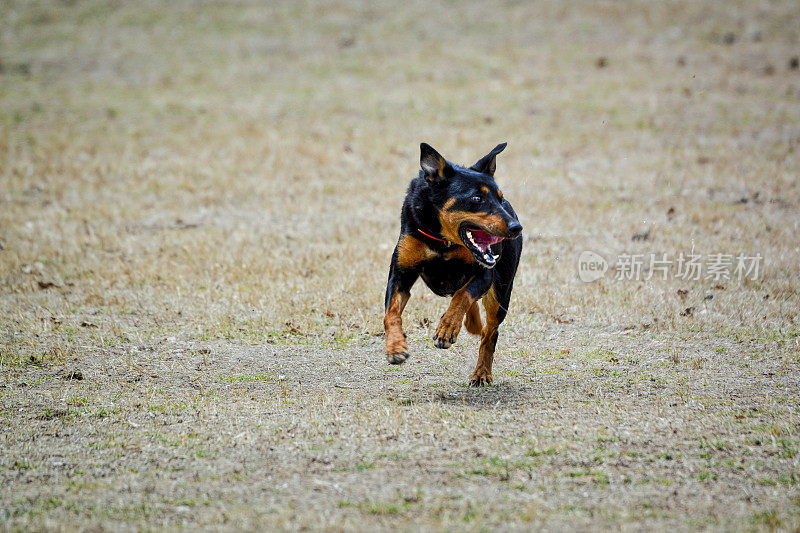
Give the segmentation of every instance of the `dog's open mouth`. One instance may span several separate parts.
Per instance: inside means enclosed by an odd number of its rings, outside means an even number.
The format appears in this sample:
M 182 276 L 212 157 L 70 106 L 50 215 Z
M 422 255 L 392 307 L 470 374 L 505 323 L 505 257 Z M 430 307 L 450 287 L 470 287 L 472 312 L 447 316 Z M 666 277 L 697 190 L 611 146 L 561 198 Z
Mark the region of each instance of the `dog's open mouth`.
M 459 231 L 462 241 L 470 251 L 478 262 L 484 266 L 490 268 L 494 266 L 500 255 L 494 255 L 490 247 L 504 239 L 502 237 L 498 237 L 489 233 L 480 227 L 468 224 L 463 224 Z

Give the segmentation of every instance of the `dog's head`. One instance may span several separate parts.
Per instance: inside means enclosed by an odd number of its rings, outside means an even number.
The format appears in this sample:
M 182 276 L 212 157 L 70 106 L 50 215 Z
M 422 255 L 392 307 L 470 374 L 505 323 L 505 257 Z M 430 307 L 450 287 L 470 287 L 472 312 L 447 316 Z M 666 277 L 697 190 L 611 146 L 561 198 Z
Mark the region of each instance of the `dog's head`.
M 521 234 L 522 227 L 513 210 L 495 182 L 496 156 L 506 147 L 506 143 L 500 144 L 471 167 L 466 168 L 450 163 L 428 144 L 421 143 L 421 175 L 429 184 L 431 201 L 438 210 L 442 236 L 452 242 L 465 246 L 472 254 L 476 261 L 488 269 L 494 267 L 498 256 L 492 252 L 491 246 L 507 238 L 516 238 Z

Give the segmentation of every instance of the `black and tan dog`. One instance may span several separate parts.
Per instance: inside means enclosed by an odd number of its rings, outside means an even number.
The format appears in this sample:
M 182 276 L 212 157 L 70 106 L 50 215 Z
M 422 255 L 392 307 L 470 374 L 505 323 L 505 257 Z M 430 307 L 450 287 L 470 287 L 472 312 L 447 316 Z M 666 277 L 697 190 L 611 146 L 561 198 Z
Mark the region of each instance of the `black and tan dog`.
M 468 332 L 481 336 L 478 362 L 469 382 L 473 386 L 486 386 L 492 382 L 491 368 L 500 325 L 506 315 L 513 283 L 522 250 L 521 226 L 513 209 L 495 183 L 496 156 L 506 147 L 505 143 L 499 145 L 470 168 L 465 168 L 449 162 L 424 142 L 421 146 L 421 170 L 419 176 L 411 181 L 402 209 L 400 238 L 392 256 L 385 300 L 386 313 L 384 318 L 387 360 L 393 364 L 401 364 L 409 357 L 401 316 L 409 297 L 412 286 L 420 276 L 428 287 L 438 296 L 453 296 L 449 307 L 442 317 L 433 338 L 437 347 L 448 348 L 455 342 L 463 321 Z M 482 324 L 478 302 L 482 297 L 486 316 L 486 326 Z

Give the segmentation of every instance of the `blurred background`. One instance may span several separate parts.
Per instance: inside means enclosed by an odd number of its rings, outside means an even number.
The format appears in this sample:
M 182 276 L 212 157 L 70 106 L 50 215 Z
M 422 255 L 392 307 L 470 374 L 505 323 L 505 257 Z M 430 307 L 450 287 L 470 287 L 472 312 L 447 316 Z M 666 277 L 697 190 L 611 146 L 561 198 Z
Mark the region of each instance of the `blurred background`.
M 108 342 L 175 336 L 263 339 L 291 335 L 346 342 L 381 331 L 382 296 L 405 188 L 418 169 L 418 142 L 427 141 L 453 162 L 471 163 L 501 141 L 510 142 L 498 163 L 497 179 L 525 225 L 525 251 L 510 318 L 530 334 L 547 323 L 569 321 L 626 327 L 707 328 L 745 335 L 796 326 L 797 297 L 800 107 L 800 21 L 795 2 L 374 2 L 114 2 L 74 1 L 3 1 L 0 28 L 1 161 L 0 266 L 6 345 L 23 340 L 42 350 L 54 332 L 51 314 L 79 324 L 88 315 Z M 603 253 L 762 253 L 765 257 L 765 276 L 751 283 L 682 282 L 614 282 L 611 273 L 593 285 L 579 282 L 575 263 L 584 249 Z M 429 335 L 424 317 L 438 316 L 442 302 L 418 288 L 409 309 L 412 332 Z M 682 315 L 690 306 L 707 314 Z
M 796 0 L 725 1 L 403 2 L 0 0 L 0 529 L 250 529 L 437 530 L 794 529 L 799 521 L 800 411 L 798 404 L 800 253 L 800 13 Z M 436 350 L 429 339 L 447 303 L 418 284 L 403 317 L 413 358 L 400 368 L 384 362 L 382 322 L 385 285 L 406 186 L 418 171 L 422 140 L 454 162 L 470 164 L 502 141 L 510 144 L 498 158 L 496 179 L 524 225 L 524 248 L 507 319 L 501 326 L 492 387 L 470 390 L 466 382 L 477 357 L 477 340 L 463 332 L 450 351 Z M 701 255 L 700 276 L 641 274 L 617 281 L 617 257 Z M 707 277 L 711 254 L 764 258 L 758 276 Z M 593 281 L 579 278 L 579 258 L 609 261 L 605 275 Z

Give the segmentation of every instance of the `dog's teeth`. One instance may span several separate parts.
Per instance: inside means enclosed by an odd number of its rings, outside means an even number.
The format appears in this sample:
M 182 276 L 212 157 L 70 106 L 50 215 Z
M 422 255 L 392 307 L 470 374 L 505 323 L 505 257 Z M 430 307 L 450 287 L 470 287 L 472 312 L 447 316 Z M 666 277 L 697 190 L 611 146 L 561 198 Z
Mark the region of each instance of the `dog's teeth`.
M 472 240 L 472 235 L 471 231 L 467 230 L 466 232 L 466 236 L 471 240 Z

